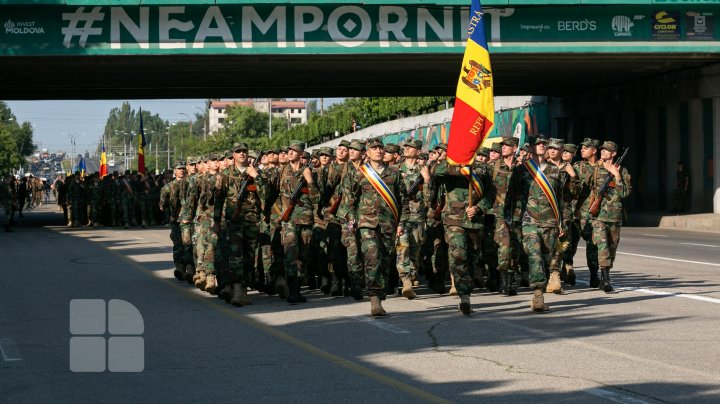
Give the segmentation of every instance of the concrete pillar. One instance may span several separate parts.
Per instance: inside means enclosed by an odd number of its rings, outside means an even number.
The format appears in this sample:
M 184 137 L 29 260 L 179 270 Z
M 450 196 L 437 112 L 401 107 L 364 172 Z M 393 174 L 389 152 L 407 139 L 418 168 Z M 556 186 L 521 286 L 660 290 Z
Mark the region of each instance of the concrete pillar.
M 658 142 L 661 141 L 664 136 L 658 132 L 658 109 L 654 106 L 650 106 L 645 111 L 644 119 L 646 132 L 645 137 L 645 144 L 640 146 L 643 150 L 642 154 L 645 177 L 644 179 L 647 198 L 644 208 L 650 210 L 665 209 L 659 205 L 659 199 L 658 194 L 660 190 L 659 184 L 660 176 L 658 172 L 660 159 Z
M 665 133 L 667 155 L 666 156 L 667 165 L 665 168 L 666 188 L 667 192 L 666 197 L 671 209 L 674 202 L 674 191 L 676 187 L 676 176 L 677 162 L 680 158 L 679 103 L 675 102 L 666 105 L 666 135 Z M 689 166 L 685 168 L 690 169 Z
M 689 129 L 689 155 L 690 159 L 689 166 L 689 171 L 691 184 L 690 207 L 691 212 L 702 212 L 703 203 L 703 170 L 705 170 L 703 147 L 704 140 L 702 127 L 703 121 L 702 100 L 695 98 L 688 101 L 689 107 L 688 121 Z
M 713 171 L 714 187 L 713 212 L 720 215 L 720 135 L 720 97 L 713 97 L 713 144 L 714 150 L 713 157 L 714 167 Z

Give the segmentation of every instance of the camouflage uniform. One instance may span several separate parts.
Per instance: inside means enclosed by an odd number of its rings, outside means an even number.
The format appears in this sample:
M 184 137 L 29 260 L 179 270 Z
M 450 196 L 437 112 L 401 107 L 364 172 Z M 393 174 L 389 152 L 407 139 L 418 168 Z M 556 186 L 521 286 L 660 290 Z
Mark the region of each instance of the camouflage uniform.
M 68 214 L 69 220 L 69 224 L 77 228 L 80 224 L 82 219 L 81 204 L 82 206 L 83 191 L 78 182 L 78 180 L 74 175 L 69 178 L 69 183 L 67 187 L 67 198 L 69 209 Z
M 14 181 L 4 180 L 0 182 L 0 206 L 2 207 L 4 216 L 2 222 L 2 224 L 6 231 L 10 231 L 9 228 L 13 215 L 14 207 L 17 203 L 17 191 L 15 187 Z
M 361 263 L 359 241 L 357 232 L 350 229 L 348 225 L 354 209 L 352 196 L 354 184 L 357 182 L 357 177 L 362 175 L 352 162 L 348 161 L 343 167 L 339 175 L 339 183 L 335 189 L 334 198 L 341 198 L 337 211 L 335 215 L 335 219 L 340 227 L 340 240 L 345 249 L 347 258 L 346 265 L 351 286 L 353 297 L 357 300 L 362 299 L 362 291 L 364 288 L 364 274 L 363 267 Z
M 576 224 L 578 225 L 580 234 L 586 243 L 586 260 L 591 276 L 591 282 L 597 282 L 597 273 L 598 269 L 597 254 L 597 247 L 592 238 L 592 221 L 593 217 L 590 213 L 590 196 L 592 192 L 592 184 L 596 183 L 595 179 L 599 174 L 596 166 L 583 159 L 573 165 L 580 183 L 574 207 L 575 207 L 574 215 Z M 577 241 L 571 245 L 570 250 L 573 256 L 577 248 Z M 568 262 L 572 263 L 572 259 Z
M 460 172 L 460 166 L 449 165 L 445 160 L 438 165 L 435 174 L 435 178 L 438 187 L 444 190 L 446 197 L 446 203 L 442 215 L 442 220 L 445 230 L 445 239 L 448 245 L 448 252 L 449 266 L 457 292 L 459 296 L 468 296 L 472 293 L 474 272 L 479 269 L 479 265 L 482 254 L 482 242 L 484 214 L 479 208 L 483 198 L 473 187 L 472 194 L 473 206 L 478 207 L 478 212 L 473 218 L 468 218 L 466 212 L 470 197 L 470 180 Z M 469 168 L 480 176 L 485 175 L 474 165 Z
M 426 226 L 425 239 L 421 251 L 421 270 L 428 281 L 431 289 L 441 294 L 446 292 L 445 284 L 448 274 L 449 269 L 448 258 L 448 247 L 444 235 L 444 228 L 440 212 L 445 208 L 445 190 L 433 186 L 431 197 L 428 202 L 428 211 L 426 219 Z M 431 170 L 431 177 L 433 177 L 438 165 L 434 165 Z
M 185 266 L 193 262 L 187 261 L 187 257 L 180 227 L 179 218 L 182 205 L 182 199 L 187 191 L 188 184 L 185 178 L 181 179 L 177 178 L 163 186 L 161 194 L 163 196 L 157 205 L 169 211 L 171 232 L 170 233 L 170 238 L 173 244 L 173 261 L 178 268 L 184 269 Z
M 197 205 L 195 217 L 195 231 L 197 234 L 197 250 L 198 260 L 196 266 L 197 271 L 201 271 L 208 275 L 216 276 L 215 259 L 216 249 L 218 241 L 218 235 L 213 230 L 214 220 L 214 208 L 216 188 L 216 182 L 218 182 L 218 174 L 213 174 L 209 172 L 197 178 Z
M 343 224 L 345 220 L 338 216 L 342 199 L 338 203 L 337 198 L 341 198 L 337 193 L 343 177 L 343 172 L 345 172 L 352 163 L 348 162 L 343 163 L 337 162 L 333 162 L 328 170 L 327 179 L 321 194 L 325 196 L 324 202 L 326 202 L 322 209 L 323 218 L 328 222 L 326 230 L 327 238 L 327 248 L 333 280 L 333 285 L 331 289 L 331 294 L 335 295 L 339 295 L 342 288 L 342 283 L 345 282 L 345 290 L 349 292 L 348 259 L 347 249 L 342 241 L 343 237 Z M 335 213 L 328 212 L 328 209 L 336 203 L 339 204 Z
M 505 211 L 505 206 L 507 199 L 508 191 L 514 168 L 507 165 L 502 158 L 492 163 L 490 175 L 495 196 L 495 200 L 493 201 L 492 214 L 494 217 L 494 227 L 492 237 L 496 246 L 497 262 L 497 268 L 500 273 L 500 277 L 502 282 L 502 288 L 501 292 L 507 295 L 513 295 L 516 293 L 512 287 L 512 282 L 510 278 L 513 267 L 513 257 L 517 257 L 517 254 L 513 254 L 513 248 L 517 246 L 517 240 L 515 240 L 515 233 L 511 227 L 512 219 L 512 214 Z
M 123 220 L 125 227 L 136 225 L 135 220 L 135 189 L 132 182 L 126 172 L 126 175 L 120 178 L 120 184 L 119 189 Z
M 88 225 L 92 224 L 96 226 L 99 224 L 101 210 L 104 197 L 104 190 L 102 184 L 94 179 L 89 181 L 86 190 L 86 194 L 87 214 L 89 221 Z
M 284 263 L 283 258 L 284 254 L 281 239 L 281 231 L 280 218 L 282 214 L 281 205 L 281 201 L 278 195 L 277 189 L 272 187 L 268 188 L 264 188 L 263 210 L 264 218 L 259 225 L 260 232 L 258 238 L 258 242 L 261 255 L 261 263 L 265 278 L 265 281 L 268 293 L 274 294 L 275 290 L 274 287 L 270 287 L 280 278 L 284 278 Z M 280 167 L 271 167 L 260 172 L 261 179 L 256 181 L 265 184 L 276 184 L 280 171 Z
M 197 184 L 198 175 L 194 174 L 185 177 L 186 185 L 179 192 L 180 203 L 179 220 L 180 233 L 183 247 L 183 261 L 186 265 L 185 279 L 190 282 L 195 271 L 196 265 L 195 243 L 194 242 L 196 238 L 194 228 L 194 212 L 196 212 L 198 191 Z
M 400 226 L 405 230 L 398 238 L 396 246 L 397 258 L 397 270 L 400 278 L 407 278 L 414 280 L 417 276 L 420 263 L 420 246 L 424 243 L 425 233 L 425 223 L 427 215 L 427 202 L 431 197 L 431 186 L 424 184 L 420 165 L 416 164 L 410 167 L 406 164 L 400 164 L 399 169 L 402 180 L 402 186 L 408 193 L 414 183 L 419 180 L 420 184 L 416 191 L 403 200 Z
M 120 202 L 120 183 L 117 174 L 113 174 L 113 176 L 106 176 L 103 182 L 104 186 L 105 203 L 107 204 L 109 213 L 109 223 L 113 226 L 118 226 L 118 206 Z
M 314 210 L 313 227 L 312 243 L 310 256 L 312 260 L 311 264 L 307 266 L 309 272 L 307 275 L 309 282 L 314 284 L 316 276 L 324 278 L 322 290 L 324 294 L 329 294 L 330 290 L 330 282 L 332 269 L 330 267 L 330 262 L 328 250 L 328 232 L 327 234 L 328 221 L 321 212 L 322 208 L 326 205 L 329 198 L 328 189 L 327 185 L 331 164 L 327 164 L 329 165 L 317 167 L 312 170 L 315 183 L 316 183 L 320 194 L 319 202 Z

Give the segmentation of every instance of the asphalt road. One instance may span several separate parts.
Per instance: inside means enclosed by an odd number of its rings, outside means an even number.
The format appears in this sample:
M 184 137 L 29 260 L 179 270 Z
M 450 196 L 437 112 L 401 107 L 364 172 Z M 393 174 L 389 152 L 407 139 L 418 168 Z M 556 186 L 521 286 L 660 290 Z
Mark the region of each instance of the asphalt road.
M 310 291 L 308 304 L 291 306 L 277 298 L 251 293 L 255 305 L 235 309 L 172 278 L 171 246 L 166 228 L 135 230 L 109 229 L 65 229 L 53 206 L 31 211 L 14 233 L 0 233 L 1 272 L 0 293 L 0 401 L 7 402 L 374 402 L 413 403 L 423 401 L 477 402 L 693 402 L 720 402 L 720 234 L 624 227 L 614 275 L 617 292 L 608 295 L 580 284 L 566 288 L 565 295 L 545 295 L 552 311 L 533 315 L 529 309 L 530 292 L 525 288 L 517 297 L 504 297 L 481 291 L 471 297 L 475 313 L 468 318 L 457 314 L 457 298 L 436 295 L 421 287 L 416 300 L 391 297 L 384 304 L 390 315 L 383 319 L 369 319 L 369 302 L 329 297 Z M 143 319 L 142 372 L 71 372 L 70 304 L 77 299 L 123 299 L 136 307 Z M 581 282 L 587 278 L 582 249 L 576 259 Z M 108 365 L 117 365 L 123 355 L 108 358 Z M 112 337 L 98 330 L 100 337 Z

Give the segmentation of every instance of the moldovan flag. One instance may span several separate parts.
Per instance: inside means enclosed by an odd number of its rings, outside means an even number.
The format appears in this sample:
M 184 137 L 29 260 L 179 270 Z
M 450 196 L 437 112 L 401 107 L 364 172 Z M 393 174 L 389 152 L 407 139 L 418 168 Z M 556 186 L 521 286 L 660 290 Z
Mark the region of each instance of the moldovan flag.
M 78 165 L 78 171 L 80 171 L 80 176 L 83 177 L 85 176 L 86 168 L 86 166 L 85 159 L 81 157 L 81 158 Z
M 488 49 L 484 28 L 483 17 L 480 0 L 472 0 L 468 30 L 468 38 L 457 88 L 455 105 L 450 130 L 447 153 L 448 163 L 458 165 L 468 165 L 474 161 L 476 151 L 486 137 L 493 125 L 494 115 L 493 82 Z
M 102 147 L 102 151 L 100 159 L 100 163 L 99 172 L 100 178 L 102 178 L 108 174 L 107 159 L 105 148 L 104 144 Z
M 142 115 L 142 111 L 140 108 L 140 122 L 139 137 L 138 135 L 139 142 L 137 151 L 138 169 L 137 167 L 138 173 L 146 174 L 146 171 L 144 157 L 144 148 L 146 144 L 144 133 L 143 120 Z

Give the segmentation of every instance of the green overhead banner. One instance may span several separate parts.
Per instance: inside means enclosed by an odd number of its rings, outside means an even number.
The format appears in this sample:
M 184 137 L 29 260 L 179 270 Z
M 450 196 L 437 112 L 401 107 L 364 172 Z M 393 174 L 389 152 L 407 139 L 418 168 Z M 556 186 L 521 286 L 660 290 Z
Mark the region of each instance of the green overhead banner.
M 199 54 L 432 53 L 461 53 L 465 44 L 469 7 L 421 5 L 288 5 L 257 4 L 249 5 L 88 6 L 0 6 L 0 55 L 92 55 Z M 583 44 L 585 51 L 624 51 L 684 50 L 719 52 L 718 7 L 706 5 L 660 5 L 619 6 L 541 6 L 486 8 L 484 18 L 491 52 L 537 51 L 532 44 Z

